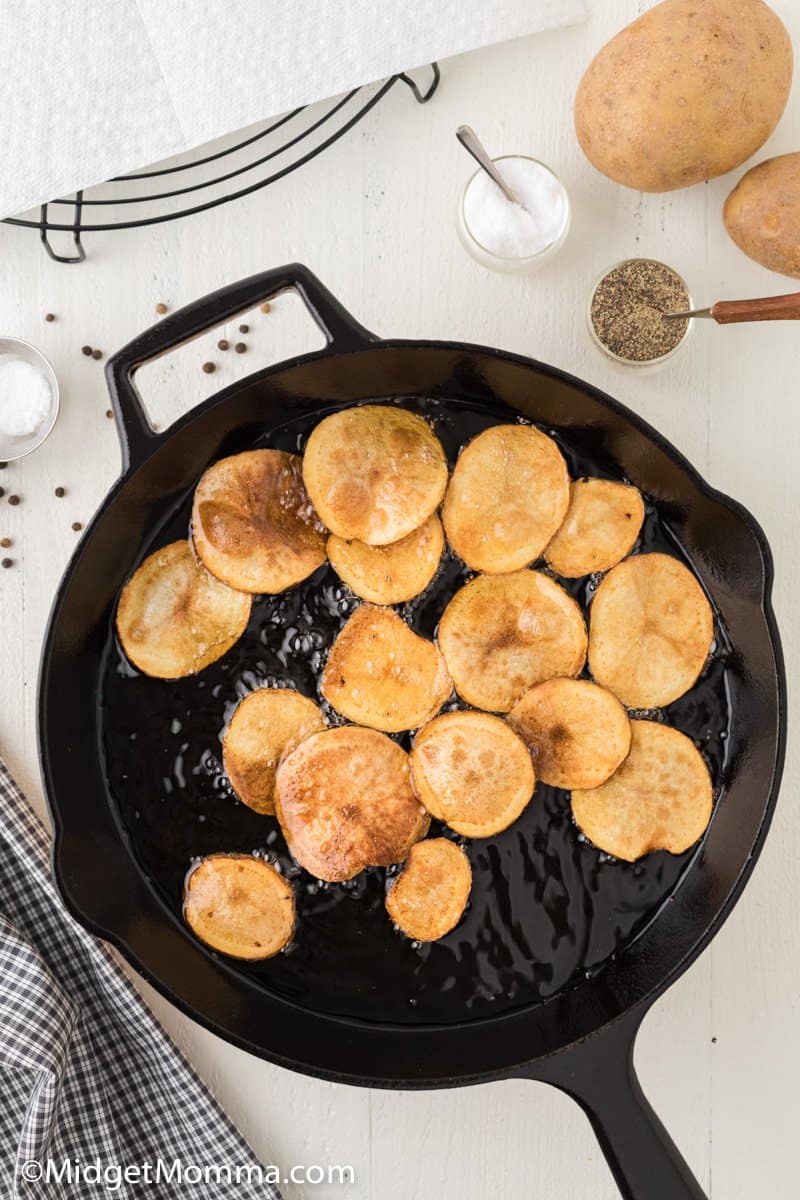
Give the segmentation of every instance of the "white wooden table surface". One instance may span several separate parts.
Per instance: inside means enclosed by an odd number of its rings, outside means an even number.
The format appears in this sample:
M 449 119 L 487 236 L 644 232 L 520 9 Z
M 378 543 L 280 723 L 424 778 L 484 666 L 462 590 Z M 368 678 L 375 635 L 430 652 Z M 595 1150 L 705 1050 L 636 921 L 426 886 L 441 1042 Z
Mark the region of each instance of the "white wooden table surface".
M 51 596 L 78 537 L 70 523 L 88 519 L 119 471 L 119 454 L 100 364 L 80 355 L 84 342 L 111 352 L 154 320 L 157 300 L 176 307 L 243 275 L 294 259 L 306 262 L 365 325 L 384 335 L 467 340 L 534 355 L 607 389 L 660 428 L 717 487 L 741 499 L 764 525 L 776 558 L 776 601 L 792 687 L 800 666 L 798 538 L 800 411 L 797 401 L 800 349 L 793 326 L 702 327 L 671 365 L 652 377 L 613 367 L 589 344 L 584 314 L 588 288 L 602 268 L 636 252 L 665 259 L 685 275 L 697 301 L 791 290 L 791 283 L 751 263 L 729 241 L 721 223 L 721 204 L 739 174 L 659 198 L 620 189 L 593 171 L 576 147 L 570 102 L 583 67 L 603 41 L 650 3 L 633 0 L 592 0 L 588 24 L 446 61 L 439 94 L 422 109 L 400 88 L 329 154 L 268 191 L 184 222 L 140 232 L 86 237 L 90 260 L 78 267 L 52 264 L 33 235 L 0 225 L 0 332 L 29 338 L 51 358 L 62 386 L 62 418 L 44 449 L 0 473 L 0 486 L 23 497 L 18 508 L 0 500 L 0 536 L 13 537 L 14 569 L 0 571 L 0 750 L 39 812 L 44 812 L 37 765 L 34 712 L 37 663 Z M 288 1198 L 481 1200 L 488 1195 L 553 1200 L 612 1199 L 616 1190 L 583 1115 L 568 1099 L 542 1085 L 518 1082 L 427 1094 L 396 1094 L 345 1088 L 294 1075 L 234 1049 L 189 1021 L 143 984 L 156 1011 L 266 1162 L 353 1165 L 356 1185 L 284 1186 Z M 781 803 L 762 858 L 741 903 L 712 946 L 656 1007 L 643 1026 L 637 1059 L 643 1083 L 692 1167 L 716 1200 L 797 1196 L 797 1086 L 800 1079 L 800 925 L 796 917 L 800 867 L 800 819 L 794 807 L 800 764 L 792 738 Z M 494 152 L 529 151 L 555 166 L 570 190 L 575 212 L 571 235 L 560 255 L 533 277 L 495 277 L 472 262 L 458 244 L 453 220 L 457 196 L 472 167 L 453 135 L 460 122 L 471 122 Z M 246 356 L 216 353 L 214 336 L 153 366 L 141 381 L 161 426 L 233 377 L 319 341 L 296 300 L 286 298 L 267 316 L 255 313 Z M 799 148 L 800 85 L 796 85 L 787 114 L 762 156 Z M 794 0 L 774 1 L 800 48 L 800 8 Z M 207 356 L 220 364 L 213 377 L 199 371 Z

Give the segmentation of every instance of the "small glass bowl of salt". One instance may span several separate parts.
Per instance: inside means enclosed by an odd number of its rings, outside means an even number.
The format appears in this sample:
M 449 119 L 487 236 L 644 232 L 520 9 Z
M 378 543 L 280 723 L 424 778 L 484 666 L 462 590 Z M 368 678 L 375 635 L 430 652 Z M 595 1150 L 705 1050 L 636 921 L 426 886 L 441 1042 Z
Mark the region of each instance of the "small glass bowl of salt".
M 491 159 L 521 203 L 510 201 L 483 169 L 477 170 L 467 183 L 458 206 L 457 227 L 462 242 L 472 257 L 487 268 L 500 272 L 520 272 L 532 269 L 554 255 L 564 242 L 569 230 L 571 213 L 568 195 L 562 183 L 551 169 L 536 159 L 521 155 L 507 155 Z
M 39 447 L 47 437 L 55 424 L 59 409 L 59 388 L 55 374 L 49 362 L 34 346 L 20 339 L 0 336 L 0 461 L 10 461 L 23 457 Z

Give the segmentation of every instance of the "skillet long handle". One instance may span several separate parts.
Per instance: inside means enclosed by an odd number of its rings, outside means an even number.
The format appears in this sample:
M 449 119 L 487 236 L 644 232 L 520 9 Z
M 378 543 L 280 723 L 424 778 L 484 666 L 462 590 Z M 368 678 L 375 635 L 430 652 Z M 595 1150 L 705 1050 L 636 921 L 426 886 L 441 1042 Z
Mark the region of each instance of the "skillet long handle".
M 633 1061 L 634 1042 L 645 1011 L 628 1014 L 599 1033 L 532 1067 L 528 1076 L 551 1084 L 571 1096 L 585 1111 L 624 1200 L 706 1200 L 706 1195 L 644 1095 L 636 1074 Z
M 152 450 L 159 439 L 148 419 L 133 378 L 139 367 L 287 289 L 297 290 L 325 337 L 328 349 L 340 353 L 358 350 L 376 340 L 375 336 L 358 323 L 335 297 L 305 265 L 295 263 L 262 272 L 222 288 L 174 312 L 136 337 L 107 361 L 106 376 L 122 448 L 123 470 L 142 461 Z

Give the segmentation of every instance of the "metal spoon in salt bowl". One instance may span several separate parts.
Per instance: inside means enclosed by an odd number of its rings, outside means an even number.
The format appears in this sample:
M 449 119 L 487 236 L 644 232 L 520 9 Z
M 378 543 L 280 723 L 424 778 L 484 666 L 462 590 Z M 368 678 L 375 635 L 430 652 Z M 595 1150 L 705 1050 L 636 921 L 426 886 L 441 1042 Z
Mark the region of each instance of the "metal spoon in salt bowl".
M 707 308 L 681 312 L 661 314 L 664 320 L 672 320 L 688 318 L 700 318 L 711 319 L 719 324 L 740 323 L 758 321 L 787 320 L 800 320 L 800 292 L 775 296 L 732 301 L 719 301 Z
M 481 167 L 500 189 L 509 201 L 523 208 L 527 207 L 509 185 L 500 173 L 472 128 L 468 125 L 462 125 L 457 129 L 456 136 L 459 141 Z
M 463 244 L 472 257 L 482 265 L 498 272 L 518 272 L 533 269 L 556 252 L 566 238 L 570 222 L 570 206 L 566 189 L 552 170 L 545 164 L 527 155 L 511 154 L 492 159 L 472 129 L 462 124 L 455 135 L 481 168 L 467 181 L 457 209 L 457 229 Z

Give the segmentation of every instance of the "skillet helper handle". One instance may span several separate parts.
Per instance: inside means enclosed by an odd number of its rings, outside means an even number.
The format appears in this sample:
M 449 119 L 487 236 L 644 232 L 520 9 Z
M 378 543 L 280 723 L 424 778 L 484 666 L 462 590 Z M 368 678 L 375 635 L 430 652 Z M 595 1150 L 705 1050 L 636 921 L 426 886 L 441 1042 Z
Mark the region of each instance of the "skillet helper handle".
M 779 320 L 800 320 L 800 292 L 783 295 L 735 301 L 718 301 L 711 307 L 710 314 L 718 324 Z
M 599 1033 L 536 1065 L 529 1077 L 549 1083 L 571 1096 L 584 1109 L 624 1200 L 707 1200 L 706 1195 L 643 1093 L 633 1062 L 634 1043 L 644 1012 L 640 1009 L 621 1018 Z
M 377 339 L 358 322 L 304 264 L 295 263 L 262 272 L 222 288 L 174 312 L 136 337 L 107 361 L 106 376 L 121 445 L 124 471 L 144 460 L 160 439 L 148 419 L 133 377 L 138 368 L 206 332 L 286 290 L 296 290 L 325 337 L 328 351 L 343 353 L 362 349 Z

